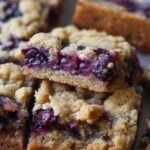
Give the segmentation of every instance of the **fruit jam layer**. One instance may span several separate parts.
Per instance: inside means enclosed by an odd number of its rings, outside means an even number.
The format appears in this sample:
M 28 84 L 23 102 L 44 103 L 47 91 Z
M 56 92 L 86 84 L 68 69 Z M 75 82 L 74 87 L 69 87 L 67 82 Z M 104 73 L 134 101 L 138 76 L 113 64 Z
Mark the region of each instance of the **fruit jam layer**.
M 47 68 L 52 70 L 57 71 L 61 70 L 69 73 L 73 75 L 91 76 L 96 78 L 106 83 L 110 83 L 115 80 L 118 76 L 120 72 L 120 70 L 118 52 L 114 51 L 104 50 L 106 49 L 97 48 L 91 52 L 95 52 L 94 57 L 89 55 L 89 53 L 87 54 L 78 54 L 78 51 L 82 52 L 87 48 L 83 46 L 78 46 L 78 49 L 67 52 L 67 53 L 63 51 L 63 49 L 56 52 L 55 56 L 50 56 L 50 55 L 49 51 L 42 47 L 41 48 L 37 48 L 32 46 L 30 46 L 27 48 L 22 50 L 22 52 L 25 57 L 25 59 L 23 65 L 29 68 Z M 127 71 L 128 73 L 127 78 L 130 78 L 132 84 L 132 80 L 133 70 L 137 70 L 138 72 L 139 66 L 138 62 L 136 59 L 136 55 L 135 55 L 135 59 L 131 58 L 126 59 L 124 63 L 125 63 L 127 67 L 125 69 L 125 66 L 121 66 L 121 69 Z M 65 47 L 70 45 L 68 44 L 69 45 L 65 45 Z
M 28 112 L 20 107 L 19 104 L 18 104 L 11 100 L 7 97 L 2 97 L 1 95 L 0 100 L 0 131 L 18 130 L 24 129 L 24 127 L 26 120 L 28 116 Z
M 105 0 L 107 1 L 115 3 L 121 6 L 122 6 L 126 7 L 129 12 L 138 12 L 149 18 L 150 18 L 150 1 L 148 1 L 144 0 L 139 2 L 135 0 Z
M 104 81 L 110 82 L 116 78 L 117 76 L 118 70 L 117 65 L 118 67 L 118 54 L 117 52 L 113 52 L 102 49 L 97 49 L 95 50 L 96 56 L 93 58 L 87 55 L 81 56 L 77 54 L 77 50 L 69 52 L 70 53 L 65 53 L 61 50 L 56 52 L 56 56 L 52 58 L 47 50 L 43 48 L 38 48 L 30 46 L 22 51 L 25 57 L 25 60 L 23 65 L 28 67 L 30 68 L 39 67 L 45 67 L 49 68 L 53 70 L 62 70 L 68 72 L 73 75 L 80 75 L 87 76 L 92 75 L 98 78 L 99 80 Z M 81 46 L 77 48 L 81 51 L 83 48 L 83 52 L 85 47 Z
M 3 10 L 1 10 L 3 15 L 0 16 L 0 22 L 6 22 L 10 20 L 12 18 L 22 16 L 22 14 L 19 8 L 19 2 L 16 1 L 16 2 L 12 0 L 0 0 L 0 4 L 4 3 L 4 7 L 1 9 Z
M 109 140 L 109 135 L 102 133 L 99 124 L 90 124 L 78 122 L 73 120 L 67 123 L 63 124 L 59 122 L 59 119 L 63 119 L 64 118 L 59 118 L 59 116 L 54 116 L 54 114 L 53 109 L 51 109 L 45 110 L 41 109 L 34 112 L 33 116 L 31 132 L 31 135 L 41 134 L 45 134 L 53 131 L 56 130 L 60 132 L 66 132 L 71 136 L 78 139 L 85 140 L 91 140 L 96 138 L 100 138 L 104 140 Z M 104 122 L 110 122 L 111 125 L 112 120 L 109 119 L 106 113 L 102 118 Z

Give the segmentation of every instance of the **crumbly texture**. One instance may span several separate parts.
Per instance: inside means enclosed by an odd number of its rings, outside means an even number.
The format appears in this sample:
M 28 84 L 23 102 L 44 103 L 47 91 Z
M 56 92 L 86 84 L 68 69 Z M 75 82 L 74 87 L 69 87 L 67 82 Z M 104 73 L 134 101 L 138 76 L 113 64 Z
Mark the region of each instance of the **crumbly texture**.
M 33 114 L 39 110 L 44 110 L 53 109 L 54 115 L 58 117 L 58 123 L 46 133 L 40 133 L 32 134 L 29 140 L 28 150 L 47 150 L 51 149 L 55 150 L 120 150 L 129 150 L 134 141 L 137 128 L 137 123 L 138 113 L 140 106 L 140 97 L 133 88 L 128 88 L 117 91 L 113 95 L 108 95 L 105 93 L 96 93 L 89 91 L 72 87 L 65 85 L 44 80 L 38 90 L 35 94 L 36 101 L 33 110 Z M 64 128 L 59 131 L 59 125 L 66 124 L 73 120 L 77 124 L 76 128 L 77 127 L 80 133 L 80 137 L 77 138 L 70 134 L 70 132 Z
M 29 116 L 28 115 L 28 108 L 32 98 L 33 90 L 33 80 L 29 77 L 27 77 L 22 74 L 22 70 L 20 66 L 11 63 L 8 63 L 0 65 L 0 107 L 1 105 L 0 112 L 0 116 L 2 120 L 0 122 L 1 123 L 0 130 L 0 149 L 3 150 L 23 150 L 24 148 L 25 128 L 26 123 Z M 6 120 L 7 118 L 7 122 L 5 126 L 3 126 L 3 120 Z M 14 115 L 18 115 L 17 117 Z M 13 117 L 11 115 L 12 113 Z
M 44 29 L 45 28 L 47 23 L 46 21 L 48 13 L 49 10 L 46 7 L 43 11 L 43 7 L 39 1 L 31 0 L 21 0 L 18 5 L 19 5 L 19 8 L 22 14 L 21 16 L 11 18 L 11 19 L 6 22 L 2 23 L 1 27 L 2 33 L 11 35 L 11 34 L 16 36 L 20 38 L 28 38 L 32 36 L 32 35 L 40 30 Z M 1 5 L 4 6 L 5 6 L 5 2 L 0 2 Z M 0 8 L 3 9 L 3 7 Z M 3 15 L 2 13 L 0 14 Z M 2 10 L 0 11 L 2 12 Z
M 16 100 L 19 103 L 25 106 L 28 104 L 29 98 L 32 92 L 32 88 L 33 82 L 32 78 L 26 76 L 22 74 L 22 70 L 21 67 L 12 63 L 8 63 L 4 64 L 1 64 L 0 67 L 0 94 L 1 96 L 5 96 L 11 98 L 12 100 Z
M 0 34 L 0 42 L 4 44 L 0 44 L 0 64 L 2 64 L 6 62 L 11 62 L 20 63 L 22 62 L 24 58 L 21 52 L 21 50 L 25 45 L 27 42 L 27 40 L 23 40 L 19 39 L 21 40 L 17 42 L 19 43 L 13 43 L 15 41 L 9 41 L 9 39 L 11 35 L 5 34 Z M 11 47 L 11 45 L 14 45 L 17 44 L 18 46 Z M 5 45 L 5 48 L 8 44 L 8 50 L 4 48 Z M 15 37 L 18 41 L 19 40 L 18 38 L 14 36 L 14 39 Z M 10 44 L 10 49 L 9 47 Z
M 39 0 L 38 1 L 32 0 L 21 0 L 18 2 L 19 8 L 19 9 L 22 14 L 21 16 L 13 17 L 4 22 L 1 22 L 0 26 L 1 30 L 0 39 L 0 64 L 7 62 L 11 62 L 20 63 L 23 61 L 23 56 L 20 51 L 23 46 L 28 39 L 34 34 L 38 32 L 44 31 L 48 31 L 50 29 L 50 25 L 56 24 L 54 19 L 56 19 L 57 18 L 54 13 L 53 11 L 56 11 L 61 1 L 55 0 L 50 1 L 48 0 L 43 1 Z M 3 12 L 3 10 L 7 2 L 3 1 L 1 2 L 0 3 L 0 18 L 4 16 L 5 16 L 5 12 Z M 14 42 L 16 41 L 11 41 L 9 40 L 11 36 L 16 37 L 14 38 L 21 40 L 17 43 Z M 12 6 L 13 4 L 13 0 L 12 1 Z M 59 15 L 59 11 L 57 15 Z M 7 50 L 6 48 L 7 45 Z
M 73 21 L 75 25 L 81 28 L 94 28 L 100 31 L 105 31 L 111 34 L 116 35 L 120 35 L 126 37 L 127 40 L 137 47 L 137 50 L 145 52 L 150 52 L 150 30 L 149 28 L 150 24 L 150 20 L 147 18 L 137 13 L 132 13 L 127 11 L 124 7 L 116 5 L 117 4 L 107 2 L 102 0 L 103 1 L 89 0 L 79 0 L 76 9 Z M 86 14 L 91 14 L 89 15 Z
M 59 82 L 68 84 L 84 88 L 91 90 L 100 92 L 101 91 L 114 91 L 122 87 L 127 87 L 128 83 L 125 80 L 125 76 L 129 74 L 127 70 L 127 64 L 126 60 L 129 59 L 134 61 L 134 58 L 132 58 L 132 53 L 134 53 L 133 47 L 122 37 L 117 37 L 109 35 L 104 32 L 98 32 L 95 30 L 80 30 L 73 26 L 69 26 L 63 27 L 53 29 L 51 33 L 39 33 L 33 36 L 30 40 L 28 44 L 30 46 L 37 48 L 37 49 L 43 47 L 48 51 L 49 59 L 51 60 L 55 59 L 58 52 L 61 51 L 61 53 L 66 54 L 76 53 L 76 54 L 81 60 L 87 58 L 87 60 L 90 58 L 95 58 L 97 54 L 95 49 L 101 48 L 99 49 L 109 50 L 110 54 L 115 52 L 119 54 L 115 62 L 119 61 L 118 62 L 118 68 L 120 69 L 118 77 L 114 79 L 112 84 L 108 85 L 108 84 L 101 81 L 95 77 L 91 75 L 91 76 L 76 75 L 66 71 L 62 70 L 53 70 L 45 66 L 40 67 L 36 67 L 31 68 L 24 65 L 24 73 L 28 75 L 30 74 L 34 77 L 45 79 L 45 78 Z M 136 83 L 140 78 L 140 74 L 139 69 L 133 79 Z M 113 69 L 114 65 L 113 63 L 109 63 L 108 68 Z M 84 50 L 77 50 L 79 46 L 85 47 Z M 63 43 L 69 43 L 69 46 L 63 47 Z M 137 61 L 132 63 L 138 63 Z
M 150 150 L 150 136 L 149 138 L 150 134 L 150 120 L 147 120 L 147 130 L 144 136 L 142 137 L 140 145 L 139 150 Z

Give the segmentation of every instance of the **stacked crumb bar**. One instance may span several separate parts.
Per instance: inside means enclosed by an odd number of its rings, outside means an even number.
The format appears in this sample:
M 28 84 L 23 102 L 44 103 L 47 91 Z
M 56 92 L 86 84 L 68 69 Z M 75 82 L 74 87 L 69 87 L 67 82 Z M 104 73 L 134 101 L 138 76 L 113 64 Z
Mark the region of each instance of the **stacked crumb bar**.
M 134 48 L 122 37 L 111 36 L 104 32 L 99 32 L 95 30 L 80 30 L 73 26 L 64 27 L 54 29 L 49 33 L 40 33 L 33 36 L 22 50 L 24 58 L 23 66 L 24 74 L 29 75 L 35 78 L 41 79 L 39 87 L 35 93 L 35 102 L 32 111 L 32 121 L 30 129 L 30 136 L 27 148 L 29 150 L 111 150 L 129 150 L 133 144 L 136 137 L 138 113 L 140 109 L 141 97 L 135 91 L 134 86 L 140 81 L 141 71 Z

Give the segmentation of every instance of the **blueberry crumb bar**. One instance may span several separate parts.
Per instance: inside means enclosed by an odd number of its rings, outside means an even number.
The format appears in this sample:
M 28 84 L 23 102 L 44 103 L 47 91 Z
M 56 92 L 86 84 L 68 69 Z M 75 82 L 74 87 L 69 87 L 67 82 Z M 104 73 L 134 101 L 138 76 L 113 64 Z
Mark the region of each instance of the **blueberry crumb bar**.
M 13 62 L 18 63 L 22 62 L 23 58 L 23 57 L 20 50 L 23 44 L 34 34 L 41 31 L 48 31 L 51 25 L 55 22 L 54 19 L 59 15 L 60 11 L 58 11 L 60 6 L 59 6 L 60 1 L 56 0 L 49 0 L 45 1 L 37 0 L 38 1 L 32 0 L 22 0 L 18 1 L 10 0 L 1 0 L 0 3 L 0 26 L 1 30 L 0 39 L 0 64 L 7 62 Z M 56 17 L 56 15 L 54 12 L 58 13 Z
M 150 120 L 147 120 L 147 124 L 148 124 L 146 132 L 144 136 L 142 137 L 140 145 L 140 150 L 150 150 Z
M 122 87 L 127 87 L 128 85 L 132 85 L 140 80 L 141 70 L 134 49 L 121 37 L 116 37 L 109 35 L 104 32 L 98 32 L 95 30 L 80 30 L 73 26 L 66 26 L 68 27 L 54 29 L 49 33 L 42 33 L 36 34 L 31 38 L 29 42 L 23 50 L 22 48 L 22 52 L 25 58 L 23 63 L 24 73 L 32 75 L 34 77 L 45 79 L 49 79 L 57 82 L 64 83 L 80 87 L 89 89 L 89 90 L 101 92 L 102 91 L 114 91 Z
M 113 94 L 99 93 L 89 91 L 58 83 L 51 82 L 47 80 L 43 80 L 38 90 L 35 94 L 35 104 L 32 111 L 33 115 L 31 130 L 29 141 L 27 149 L 30 150 L 91 150 L 129 150 L 131 147 L 134 141 L 137 128 L 137 124 L 138 112 L 140 108 L 140 97 L 133 88 L 127 88 L 117 91 Z
M 107 32 L 111 34 L 124 36 L 130 42 L 137 47 L 137 50 L 150 53 L 150 27 L 149 29 L 150 23 L 150 1 L 148 0 L 79 0 L 77 5 L 75 14 L 74 19 L 74 24 L 81 28 L 95 28 L 101 31 L 101 30 L 105 30 Z
M 22 70 L 21 67 L 12 63 L 8 63 L 4 64 L 1 64 L 0 67 L 0 150 L 24 150 L 25 139 L 26 125 L 28 118 L 29 118 L 28 107 L 32 99 L 33 93 L 33 88 L 34 82 L 31 77 L 26 77 L 22 74 Z

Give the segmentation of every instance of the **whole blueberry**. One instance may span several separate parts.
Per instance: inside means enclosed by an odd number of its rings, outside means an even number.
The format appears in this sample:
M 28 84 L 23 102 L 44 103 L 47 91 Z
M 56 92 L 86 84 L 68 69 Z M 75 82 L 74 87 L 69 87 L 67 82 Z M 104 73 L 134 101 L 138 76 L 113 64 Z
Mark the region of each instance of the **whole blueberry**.
M 93 61 L 91 66 L 93 74 L 102 81 L 110 82 L 114 79 L 116 78 L 117 74 L 117 68 L 116 64 L 117 60 L 117 55 L 115 53 L 113 54 L 109 52 L 105 52 L 107 53 L 100 53 Z M 111 68 L 108 67 L 109 62 L 110 63 L 113 64 L 113 67 Z

